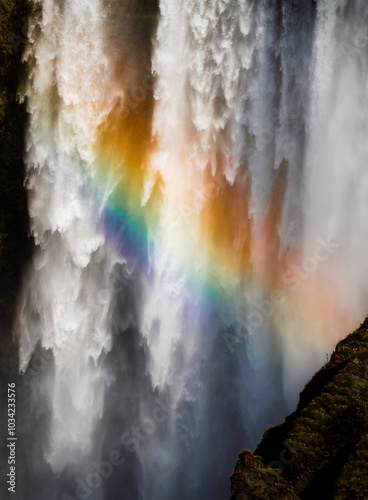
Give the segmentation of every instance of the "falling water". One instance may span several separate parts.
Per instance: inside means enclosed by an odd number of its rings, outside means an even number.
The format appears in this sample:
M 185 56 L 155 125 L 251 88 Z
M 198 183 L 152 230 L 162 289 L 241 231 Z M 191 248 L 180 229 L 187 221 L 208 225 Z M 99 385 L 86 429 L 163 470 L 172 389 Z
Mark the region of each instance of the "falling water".
M 67 2 L 62 7 L 56 2 L 44 2 L 41 12 L 35 12 L 31 21 L 30 38 L 31 44 L 25 56 L 31 69 L 26 90 L 30 115 L 30 124 L 27 142 L 27 182 L 32 233 L 37 247 L 23 293 L 20 315 L 20 326 L 22 333 L 20 348 L 20 368 L 25 369 L 38 342 L 53 353 L 55 369 L 49 392 L 53 415 L 50 446 L 46 457 L 55 471 L 61 470 L 72 461 L 77 461 L 90 448 L 91 434 L 96 418 L 102 413 L 103 393 L 107 378 L 99 363 L 100 354 L 110 348 L 111 338 L 108 325 L 109 294 L 109 276 L 113 260 L 102 235 L 95 231 L 94 203 L 102 206 L 103 200 L 90 200 L 88 185 L 95 174 L 93 167 L 94 157 L 92 148 L 97 130 L 118 95 L 113 87 L 109 62 L 103 52 L 101 37 L 102 10 L 98 2 L 83 2 Z
M 25 372 L 38 352 L 49 352 L 50 367 L 30 380 L 33 405 L 47 408 L 47 429 L 42 439 L 43 457 L 49 491 L 35 489 L 34 498 L 82 498 L 78 485 L 81 477 L 94 499 L 182 500 L 228 498 L 228 478 L 240 449 L 255 446 L 268 425 L 278 423 L 295 403 L 298 392 L 337 341 L 363 319 L 367 302 L 367 163 L 368 35 L 367 30 L 368 6 L 364 0 L 277 1 L 273 0 L 160 0 L 157 30 L 156 8 L 137 1 L 34 1 L 25 56 L 29 73 L 23 94 L 30 115 L 26 155 L 31 231 L 37 248 L 24 282 L 17 327 L 20 338 L 20 369 Z M 107 459 L 115 449 L 125 458 L 117 473 L 94 485 L 87 480 L 95 464 Z

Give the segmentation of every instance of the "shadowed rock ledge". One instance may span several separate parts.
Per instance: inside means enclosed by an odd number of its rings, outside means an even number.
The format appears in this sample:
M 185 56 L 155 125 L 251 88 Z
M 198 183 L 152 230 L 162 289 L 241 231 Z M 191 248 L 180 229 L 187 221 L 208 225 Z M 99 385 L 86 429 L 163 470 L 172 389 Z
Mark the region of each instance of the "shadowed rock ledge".
M 231 479 L 231 500 L 273 499 L 332 500 L 363 500 L 368 498 L 368 326 L 367 318 L 357 330 L 338 343 L 329 362 L 318 371 L 300 394 L 300 400 L 295 412 L 288 417 L 283 424 L 271 428 L 266 431 L 254 454 L 247 450 L 241 452 Z

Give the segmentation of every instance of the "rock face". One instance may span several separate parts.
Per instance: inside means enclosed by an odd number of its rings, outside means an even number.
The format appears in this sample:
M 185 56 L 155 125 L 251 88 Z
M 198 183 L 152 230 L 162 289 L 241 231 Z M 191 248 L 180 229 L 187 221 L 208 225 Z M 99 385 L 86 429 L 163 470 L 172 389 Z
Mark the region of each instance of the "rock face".
M 368 316 L 363 324 L 354 332 L 338 343 L 328 363 L 318 371 L 300 394 L 300 400 L 296 411 L 287 418 L 283 424 L 268 429 L 254 454 L 247 450 L 241 452 L 231 479 L 232 500 L 246 500 L 260 499 L 345 500 L 350 499 L 361 500 L 368 499 Z
M 23 185 L 24 177 L 24 169 L 23 160 L 25 127 L 27 118 L 24 105 L 19 104 L 17 96 L 23 69 L 21 57 L 26 45 L 28 5 L 26 0 L 0 0 L 0 350 L 1 370 L 9 360 L 17 352 L 12 348 L 11 329 L 17 295 L 21 283 L 22 269 L 30 252 L 31 242 L 27 239 L 28 227 L 28 219 L 26 191 Z

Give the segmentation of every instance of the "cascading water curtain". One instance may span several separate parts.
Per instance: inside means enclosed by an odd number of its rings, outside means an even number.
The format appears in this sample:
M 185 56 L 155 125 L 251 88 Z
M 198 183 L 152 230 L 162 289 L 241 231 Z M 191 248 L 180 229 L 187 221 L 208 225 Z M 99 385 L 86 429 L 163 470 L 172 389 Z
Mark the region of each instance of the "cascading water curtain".
M 20 369 L 28 375 L 35 356 L 47 356 L 48 366 L 27 379 L 31 422 L 44 422 L 40 457 L 33 471 L 30 499 L 70 498 L 165 500 L 222 499 L 230 497 L 228 479 L 240 450 L 255 447 L 267 426 L 278 423 L 296 402 L 297 393 L 339 339 L 363 320 L 367 308 L 368 146 L 365 138 L 368 128 L 368 34 L 363 20 L 368 18 L 368 4 L 363 0 L 327 0 L 296 2 L 289 0 L 160 0 L 160 4 L 131 0 L 33 0 L 26 54 L 28 77 L 22 95 L 28 104 L 29 120 L 26 158 L 31 232 L 35 241 L 34 255 L 25 279 L 19 310 Z M 32 457 L 32 446 L 24 454 Z

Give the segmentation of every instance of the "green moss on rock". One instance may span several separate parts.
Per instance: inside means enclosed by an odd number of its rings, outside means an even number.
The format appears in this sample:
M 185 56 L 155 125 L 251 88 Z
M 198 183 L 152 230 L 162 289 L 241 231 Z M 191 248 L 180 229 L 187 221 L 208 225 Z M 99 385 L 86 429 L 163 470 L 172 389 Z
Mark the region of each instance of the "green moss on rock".
M 368 319 L 357 330 L 338 343 L 329 363 L 320 369 L 300 394 L 300 401 L 296 411 L 286 419 L 282 425 L 270 428 L 265 434 L 254 455 L 247 451 L 241 454 L 231 479 L 232 500 L 238 499 L 241 494 L 248 498 L 266 498 L 283 499 L 292 494 L 297 498 L 308 500 L 337 500 L 364 499 L 368 498 L 368 340 Z M 279 481 L 269 482 L 262 480 L 262 472 L 272 465 L 279 468 Z M 260 485 L 259 496 L 255 496 L 254 485 L 251 478 L 258 480 Z M 276 484 L 281 490 L 275 490 Z M 285 489 L 287 484 L 291 490 Z

